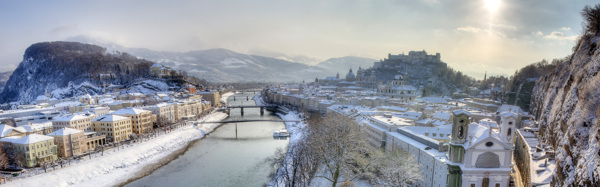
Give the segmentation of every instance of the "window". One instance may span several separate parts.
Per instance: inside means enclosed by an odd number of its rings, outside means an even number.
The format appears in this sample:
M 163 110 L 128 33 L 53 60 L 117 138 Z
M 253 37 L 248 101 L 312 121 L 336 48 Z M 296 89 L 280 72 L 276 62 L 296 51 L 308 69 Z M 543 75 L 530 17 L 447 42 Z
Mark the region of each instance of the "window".
M 488 142 L 485 144 L 488 148 L 489 147 L 493 146 L 493 142 Z

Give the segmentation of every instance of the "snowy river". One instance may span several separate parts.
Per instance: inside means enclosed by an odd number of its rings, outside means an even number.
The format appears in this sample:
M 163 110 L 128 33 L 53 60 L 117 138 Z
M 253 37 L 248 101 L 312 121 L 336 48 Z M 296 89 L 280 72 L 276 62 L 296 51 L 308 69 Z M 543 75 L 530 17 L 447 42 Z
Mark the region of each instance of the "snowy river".
M 237 138 L 236 134 L 236 124 L 225 124 L 201 140 L 195 141 L 185 153 L 168 164 L 154 171 L 149 175 L 126 185 L 127 186 L 264 186 L 269 180 L 268 175 L 271 169 L 264 161 L 268 157 L 273 156 L 277 148 L 285 148 L 289 140 L 277 140 L 272 137 L 273 131 L 286 127 L 282 122 L 245 122 L 237 124 Z M 224 120 L 237 119 L 277 119 L 278 117 L 267 111 L 261 116 L 258 108 L 246 108 L 242 117 L 239 109 L 231 109 L 230 117 Z M 255 94 L 251 93 L 240 94 L 239 93 L 228 98 L 229 105 L 254 105 L 252 98 Z M 235 95 L 236 101 L 232 100 Z

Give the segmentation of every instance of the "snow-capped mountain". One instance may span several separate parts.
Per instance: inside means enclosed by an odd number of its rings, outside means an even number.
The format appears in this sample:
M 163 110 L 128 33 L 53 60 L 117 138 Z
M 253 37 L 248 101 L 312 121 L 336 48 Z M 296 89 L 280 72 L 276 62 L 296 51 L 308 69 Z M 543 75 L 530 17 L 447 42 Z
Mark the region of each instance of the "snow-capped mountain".
M 195 51 L 185 52 L 172 52 L 158 51 L 142 48 L 127 48 L 110 42 L 100 41 L 84 36 L 77 36 L 67 40 L 93 44 L 105 47 L 110 51 L 121 51 L 177 69 L 186 71 L 191 75 L 213 82 L 237 82 L 260 81 L 286 82 L 291 81 L 313 80 L 318 77 L 332 76 L 339 72 L 347 72 L 349 68 L 357 69 L 361 65 L 363 68 L 373 66 L 374 59 L 355 57 L 347 57 L 335 58 L 322 62 L 315 66 L 308 65 L 316 60 L 305 56 L 287 57 L 278 56 L 276 57 L 270 57 L 244 54 L 221 48 Z
M 600 178 L 600 121 L 598 117 L 600 113 L 600 91 L 600 50 L 598 49 L 600 37 L 596 36 L 584 35 L 577 45 L 573 54 L 569 60 L 559 64 L 553 72 L 542 77 L 536 82 L 531 103 L 531 111 L 539 121 L 541 139 L 553 146 L 556 156 L 557 169 L 552 186 L 597 186 Z
M 52 98 L 60 99 L 75 96 L 82 95 L 86 93 L 92 94 L 99 94 L 103 92 L 102 85 L 118 84 L 119 85 L 128 85 L 140 82 L 134 86 L 148 85 L 137 79 L 149 77 L 149 68 L 155 63 L 123 53 L 118 52 L 110 53 L 104 48 L 98 46 L 73 42 L 45 42 L 32 45 L 26 49 L 23 60 L 12 74 L 7 82 L 3 92 L 0 95 L 0 103 L 19 101 L 25 103 L 33 101 L 40 95 L 48 95 Z M 145 86 L 151 88 L 160 88 L 165 86 Z

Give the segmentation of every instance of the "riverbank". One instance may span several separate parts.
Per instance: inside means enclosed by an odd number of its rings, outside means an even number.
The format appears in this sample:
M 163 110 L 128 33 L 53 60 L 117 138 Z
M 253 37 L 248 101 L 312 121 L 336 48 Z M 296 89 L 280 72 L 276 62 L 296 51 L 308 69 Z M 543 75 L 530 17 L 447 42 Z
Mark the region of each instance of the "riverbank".
M 187 147 L 190 143 L 203 137 L 221 125 L 219 124 L 204 124 L 197 126 L 189 125 L 179 128 L 168 133 L 146 141 L 141 143 L 136 143 L 129 145 L 124 149 L 115 150 L 113 149 L 105 151 L 103 156 L 83 161 L 65 168 L 19 180 L 11 181 L 7 186 L 67 186 L 71 185 L 78 186 L 113 186 L 121 184 L 133 178 L 139 177 L 140 173 L 148 172 L 149 167 L 160 165 L 165 162 L 168 162 L 170 157 L 177 156 L 176 153 Z M 226 118 L 227 114 L 219 112 L 215 112 L 203 117 L 200 121 L 218 121 Z
M 221 95 L 221 99 L 220 101 L 224 103 L 225 103 L 226 106 L 228 102 L 229 101 L 227 101 L 229 97 L 235 94 L 236 93 L 230 92 L 226 92 L 228 93 L 223 93 L 225 94 Z

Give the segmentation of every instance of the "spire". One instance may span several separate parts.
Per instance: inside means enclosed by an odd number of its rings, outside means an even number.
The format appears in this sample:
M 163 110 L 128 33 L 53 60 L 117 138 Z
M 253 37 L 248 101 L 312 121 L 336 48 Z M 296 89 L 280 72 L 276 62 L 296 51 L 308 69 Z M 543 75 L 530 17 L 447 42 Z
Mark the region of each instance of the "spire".
M 487 71 L 485 71 L 483 83 L 484 81 L 485 83 L 487 75 Z

